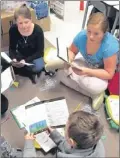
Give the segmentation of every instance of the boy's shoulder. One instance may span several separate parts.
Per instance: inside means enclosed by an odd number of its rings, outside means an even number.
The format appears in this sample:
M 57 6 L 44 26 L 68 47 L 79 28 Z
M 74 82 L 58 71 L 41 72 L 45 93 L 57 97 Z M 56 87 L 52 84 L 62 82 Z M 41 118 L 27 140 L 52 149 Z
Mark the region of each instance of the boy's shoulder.
M 101 140 L 99 140 L 96 146 L 92 155 L 90 156 L 97 157 L 105 157 L 105 151 L 103 143 Z

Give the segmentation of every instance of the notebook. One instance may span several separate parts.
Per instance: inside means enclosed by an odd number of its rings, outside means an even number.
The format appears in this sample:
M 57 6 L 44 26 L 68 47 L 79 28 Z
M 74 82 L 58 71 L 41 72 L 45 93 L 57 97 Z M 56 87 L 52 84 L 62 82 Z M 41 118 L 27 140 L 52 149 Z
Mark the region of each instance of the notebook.
M 59 97 L 61 98 L 57 98 L 43 101 L 29 105 L 25 107 L 26 117 L 24 123 L 25 125 L 29 127 L 29 132 L 32 133 L 38 133 L 42 131 L 47 129 L 49 127 L 47 126 L 56 127 L 60 127 L 65 125 L 67 121 L 69 114 L 67 105 L 66 101 L 64 97 Z
M 75 63 L 74 62 L 70 63 L 68 51 L 69 51 L 68 48 L 68 46 L 67 48 L 63 42 L 62 42 L 60 38 L 56 38 L 57 50 L 57 54 L 58 58 L 59 58 L 65 62 L 68 62 L 66 63 L 70 65 L 70 66 L 75 68 L 79 70 L 80 71 L 82 71 L 81 67 L 79 66 Z

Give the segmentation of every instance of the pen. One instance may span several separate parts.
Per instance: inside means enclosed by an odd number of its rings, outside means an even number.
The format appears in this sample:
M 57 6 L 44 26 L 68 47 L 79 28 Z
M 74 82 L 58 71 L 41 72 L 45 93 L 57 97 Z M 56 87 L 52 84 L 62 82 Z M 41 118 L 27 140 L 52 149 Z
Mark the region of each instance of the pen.
M 78 104 L 76 108 L 74 109 L 74 113 L 75 112 L 80 109 L 80 104 Z

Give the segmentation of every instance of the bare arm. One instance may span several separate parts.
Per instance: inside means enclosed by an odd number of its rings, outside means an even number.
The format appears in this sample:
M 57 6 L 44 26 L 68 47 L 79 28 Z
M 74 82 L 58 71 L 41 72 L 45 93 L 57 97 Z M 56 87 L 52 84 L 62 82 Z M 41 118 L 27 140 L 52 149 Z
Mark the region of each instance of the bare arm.
M 37 157 L 35 148 L 33 142 L 33 141 L 35 138 L 33 134 L 27 134 L 25 137 L 25 142 L 23 154 L 23 157 Z
M 72 43 L 70 47 L 69 48 L 69 52 L 68 53 L 69 57 L 69 61 L 72 62 L 77 54 L 79 50 L 78 49 L 73 43 Z
M 80 75 L 83 73 L 89 76 L 92 76 L 97 77 L 102 79 L 106 79 L 107 80 L 112 79 L 113 76 L 115 72 L 117 59 L 117 55 L 116 54 L 106 59 L 104 59 L 104 69 L 96 69 L 84 68 L 83 66 L 82 71 L 81 73 L 80 71 L 78 72 L 76 73 Z M 76 69 L 75 71 L 77 71 Z

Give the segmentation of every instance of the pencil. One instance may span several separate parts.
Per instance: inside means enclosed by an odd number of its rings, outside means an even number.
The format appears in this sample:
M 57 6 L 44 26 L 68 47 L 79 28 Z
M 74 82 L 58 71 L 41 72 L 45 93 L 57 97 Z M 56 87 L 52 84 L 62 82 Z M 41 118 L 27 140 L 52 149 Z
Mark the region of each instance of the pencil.
M 75 107 L 74 112 L 78 111 L 80 108 L 80 104 L 78 104 L 76 108 Z

